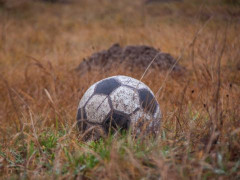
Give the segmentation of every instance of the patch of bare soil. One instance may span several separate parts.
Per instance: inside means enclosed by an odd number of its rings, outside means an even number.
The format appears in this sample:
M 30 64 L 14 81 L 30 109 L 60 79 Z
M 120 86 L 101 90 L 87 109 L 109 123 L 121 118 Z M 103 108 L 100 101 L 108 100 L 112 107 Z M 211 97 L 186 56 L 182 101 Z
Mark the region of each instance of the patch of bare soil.
M 173 67 L 173 72 L 183 72 L 185 69 L 176 62 L 176 61 L 170 54 L 161 52 L 161 51 L 149 46 L 142 45 L 134 46 L 133 45 L 129 46 L 122 47 L 118 44 L 113 44 L 109 49 L 94 53 L 89 57 L 83 60 L 77 68 L 77 71 L 84 73 L 91 70 L 95 68 L 100 68 L 108 70 L 114 65 L 119 64 L 126 66 L 130 70 L 136 67 L 146 69 L 153 59 L 155 59 L 150 67 L 151 68 L 155 68 L 159 70 L 167 70 Z

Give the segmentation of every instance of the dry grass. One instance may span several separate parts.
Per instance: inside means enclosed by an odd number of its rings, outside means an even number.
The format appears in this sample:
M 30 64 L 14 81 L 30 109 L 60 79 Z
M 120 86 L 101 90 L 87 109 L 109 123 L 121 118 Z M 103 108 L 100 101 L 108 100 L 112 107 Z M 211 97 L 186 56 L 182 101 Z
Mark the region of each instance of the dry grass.
M 6 7 L 0 7 L 0 147 L 0 177 L 8 179 L 43 179 L 54 178 L 65 179 L 70 178 L 75 179 L 159 179 L 202 179 L 227 178 L 236 179 L 240 178 L 240 73 L 239 68 L 240 50 L 239 19 L 240 7 L 215 1 L 210 3 L 190 2 L 143 6 L 139 1 L 118 1 L 113 4 L 104 0 L 97 3 L 93 1 L 83 1 L 72 4 L 50 4 L 27 1 L 19 5 L 10 4 Z M 151 45 L 175 56 L 183 66 L 187 68 L 186 73 L 180 76 L 169 76 L 165 79 L 167 72 L 160 72 L 150 69 L 143 78 L 143 82 L 150 86 L 155 93 L 160 89 L 158 98 L 163 114 L 161 137 L 154 140 L 150 139 L 142 141 L 133 139 L 128 135 L 94 142 L 86 143 L 79 141 L 79 135 L 76 129 L 76 109 L 79 100 L 87 88 L 93 83 L 107 76 L 119 74 L 130 75 L 140 80 L 143 73 L 136 69 L 132 72 L 126 71 L 120 67 L 110 72 L 90 72 L 83 76 L 78 75 L 74 70 L 83 58 L 98 50 L 105 49 L 115 42 L 119 42 L 123 45 L 132 44 L 144 44 Z

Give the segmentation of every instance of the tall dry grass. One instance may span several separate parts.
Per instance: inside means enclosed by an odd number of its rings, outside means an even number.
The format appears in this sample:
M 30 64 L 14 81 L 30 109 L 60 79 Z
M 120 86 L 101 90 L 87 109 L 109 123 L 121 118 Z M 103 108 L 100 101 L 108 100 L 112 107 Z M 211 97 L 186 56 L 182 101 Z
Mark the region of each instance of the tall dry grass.
M 0 131 L 0 172 L 1 178 L 19 178 L 40 179 L 55 178 L 64 179 L 69 178 L 82 179 L 159 179 L 170 179 L 239 178 L 240 158 L 240 108 L 239 104 L 240 94 L 240 72 L 238 66 L 240 56 L 239 17 L 236 13 L 228 12 L 240 12 L 238 7 L 232 8 L 225 4 L 208 4 L 192 2 L 145 6 L 138 2 L 117 1 L 114 5 L 106 1 L 97 2 L 89 1 L 83 1 L 73 4 L 46 4 L 38 2 L 30 2 L 26 7 L 0 8 Z M 91 71 L 84 75 L 80 75 L 74 70 L 83 58 L 98 50 L 105 49 L 115 42 L 119 42 L 123 45 L 132 44 L 148 44 L 170 53 L 187 69 L 183 75 L 168 75 L 168 72 L 160 72 L 150 68 L 142 79 L 155 92 L 159 92 L 158 98 L 163 114 L 161 133 L 161 137 L 154 140 L 148 139 L 142 142 L 132 138 L 128 135 L 89 143 L 80 142 L 76 126 L 76 110 L 78 102 L 83 94 L 91 84 L 103 78 L 113 75 L 122 74 L 127 75 L 140 79 L 144 73 L 136 68 L 132 71 L 127 71 L 120 66 L 108 72 L 98 71 Z

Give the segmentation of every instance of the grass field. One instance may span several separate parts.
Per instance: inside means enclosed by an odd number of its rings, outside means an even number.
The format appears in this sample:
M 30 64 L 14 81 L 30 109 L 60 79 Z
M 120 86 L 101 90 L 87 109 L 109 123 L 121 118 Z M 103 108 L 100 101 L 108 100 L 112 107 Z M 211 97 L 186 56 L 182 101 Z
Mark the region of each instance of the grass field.
M 226 0 L 198 1 L 185 0 L 181 2 L 144 4 L 140 1 L 113 1 L 103 0 L 99 1 L 87 0 L 71 3 L 50 3 L 27 0 L 23 1 L 10 0 L 5 2 L 0 0 L 0 179 L 141 179 L 240 179 L 240 7 L 237 1 Z M 111 71 L 103 73 L 94 71 L 81 75 L 74 70 L 83 58 L 90 56 L 94 52 L 105 49 L 117 42 L 123 45 L 150 45 L 174 56 L 182 66 L 186 67 L 186 73 L 179 75 L 169 74 L 170 70 L 160 72 L 150 68 L 142 80 L 155 92 L 159 91 L 158 101 L 163 114 L 161 131 L 161 135 L 157 138 L 134 139 L 128 134 L 117 137 L 111 136 L 95 142 L 83 143 L 76 127 L 76 117 L 78 102 L 84 93 L 92 83 L 111 75 L 124 74 L 139 79 L 144 74 L 141 70 L 127 71 L 121 67 L 117 67 Z

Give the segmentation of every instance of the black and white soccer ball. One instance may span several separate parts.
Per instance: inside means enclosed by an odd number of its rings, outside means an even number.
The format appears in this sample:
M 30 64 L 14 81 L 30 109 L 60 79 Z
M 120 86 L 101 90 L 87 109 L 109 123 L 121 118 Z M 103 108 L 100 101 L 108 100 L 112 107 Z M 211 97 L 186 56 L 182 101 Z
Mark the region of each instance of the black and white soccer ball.
M 113 130 L 126 130 L 130 129 L 137 134 L 141 133 L 143 130 L 147 132 L 152 132 L 157 135 L 160 127 L 161 113 L 159 105 L 153 93 L 148 86 L 141 82 L 133 78 L 126 76 L 122 76 L 120 75 L 107 78 L 97 82 L 90 87 L 85 93 L 79 103 L 77 115 L 78 127 L 81 132 L 85 132 L 93 127 L 98 127 L 106 134 Z

